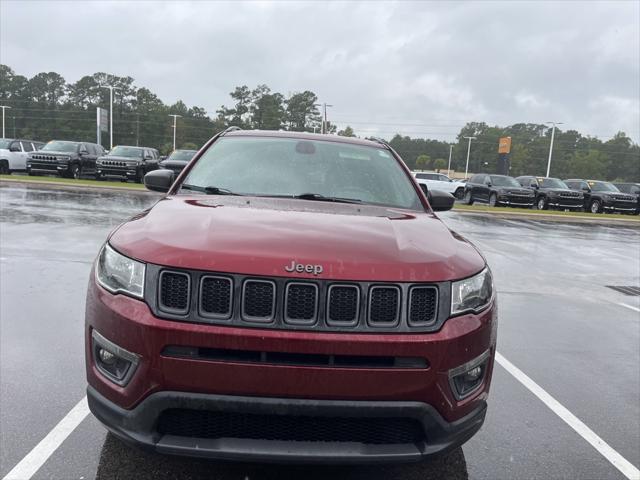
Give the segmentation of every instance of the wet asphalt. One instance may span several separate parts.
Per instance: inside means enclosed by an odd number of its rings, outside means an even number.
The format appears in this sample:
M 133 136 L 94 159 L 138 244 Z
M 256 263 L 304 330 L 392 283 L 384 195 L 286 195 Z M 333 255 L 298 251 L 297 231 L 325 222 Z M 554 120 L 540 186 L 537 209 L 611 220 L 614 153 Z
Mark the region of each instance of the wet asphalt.
M 500 303 L 498 350 L 635 466 L 640 467 L 640 313 L 621 304 L 640 307 L 640 297 L 624 296 L 605 285 L 640 285 L 640 229 L 508 219 L 448 212 L 440 215 L 444 222 L 479 246 L 493 270 Z M 85 394 L 83 343 L 84 300 L 91 263 L 110 230 L 126 218 L 155 203 L 155 194 L 119 191 L 91 192 L 0 184 L 0 478 L 10 471 L 67 413 Z M 554 478 L 617 479 L 624 476 L 500 365 L 496 365 L 487 418 L 483 429 L 462 448 L 426 464 L 383 467 L 293 467 L 227 464 L 159 456 L 127 447 L 109 434 L 90 414 L 33 476 L 39 479 L 174 479 L 418 479 L 541 479 Z

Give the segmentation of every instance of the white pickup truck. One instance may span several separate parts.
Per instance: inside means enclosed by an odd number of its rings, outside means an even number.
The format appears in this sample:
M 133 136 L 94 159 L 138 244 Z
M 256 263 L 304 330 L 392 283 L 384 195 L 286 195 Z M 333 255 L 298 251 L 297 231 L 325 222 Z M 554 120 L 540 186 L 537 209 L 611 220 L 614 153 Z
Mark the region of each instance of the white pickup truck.
M 453 195 L 458 199 L 463 199 L 465 183 L 456 181 L 443 174 L 432 172 L 411 172 L 419 184 L 426 186 L 427 190 L 431 189 L 443 191 L 447 192 Z
M 26 161 L 28 153 L 42 148 L 45 143 L 28 140 L 16 139 L 8 139 L 2 138 L 0 141 L 0 174 L 8 174 L 15 171 L 26 171 Z

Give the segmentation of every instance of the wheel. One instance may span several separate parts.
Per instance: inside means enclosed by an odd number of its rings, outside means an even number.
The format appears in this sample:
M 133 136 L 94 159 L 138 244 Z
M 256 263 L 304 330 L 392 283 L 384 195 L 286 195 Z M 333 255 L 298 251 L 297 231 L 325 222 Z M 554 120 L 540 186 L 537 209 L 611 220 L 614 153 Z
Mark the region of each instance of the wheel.
M 457 190 L 456 188 L 454 195 L 456 199 L 460 200 L 463 198 L 464 194 L 464 188 L 460 187 Z
M 474 202 L 472 195 L 470 190 L 467 190 L 464 195 L 464 203 L 467 205 L 472 205 Z
M 70 169 L 69 174 L 68 173 L 69 178 L 78 179 L 80 178 L 81 172 L 79 165 L 75 164 L 73 164 Z
M 6 162 L 2 162 L 1 164 L 0 162 L 0 174 L 5 175 L 9 175 L 10 173 L 10 171 L 7 163 Z
M 489 204 L 491 207 L 495 207 L 499 206 L 499 204 L 496 193 L 492 193 L 490 196 L 489 200 Z
M 536 206 L 538 210 L 546 210 L 548 207 L 546 198 L 541 196 L 537 199 Z
M 590 209 L 589 207 L 590 212 L 594 214 L 597 213 L 601 213 L 601 202 L 598 200 L 593 200 L 590 204 Z
M 34 176 L 36 175 L 33 171 L 29 170 L 27 174 L 29 175 L 27 176 Z
M 103 180 L 103 175 L 100 173 L 95 173 L 95 180 L 99 181 Z

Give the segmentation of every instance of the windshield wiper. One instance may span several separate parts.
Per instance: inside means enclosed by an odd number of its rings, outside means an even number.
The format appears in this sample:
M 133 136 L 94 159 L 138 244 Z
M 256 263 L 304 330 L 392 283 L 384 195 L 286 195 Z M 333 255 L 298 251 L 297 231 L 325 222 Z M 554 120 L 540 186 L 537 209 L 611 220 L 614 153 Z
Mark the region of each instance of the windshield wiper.
M 208 194 L 215 195 L 229 195 L 240 196 L 243 194 L 236 193 L 231 191 L 227 189 L 214 186 L 206 186 L 204 187 L 195 185 L 183 184 L 180 187 L 181 189 L 190 190 L 201 192 Z
M 338 197 L 326 196 L 320 194 L 314 193 L 301 193 L 303 194 L 293 195 L 292 198 L 299 199 L 317 201 L 321 201 L 341 203 L 360 204 L 362 203 L 362 200 L 358 199 Z

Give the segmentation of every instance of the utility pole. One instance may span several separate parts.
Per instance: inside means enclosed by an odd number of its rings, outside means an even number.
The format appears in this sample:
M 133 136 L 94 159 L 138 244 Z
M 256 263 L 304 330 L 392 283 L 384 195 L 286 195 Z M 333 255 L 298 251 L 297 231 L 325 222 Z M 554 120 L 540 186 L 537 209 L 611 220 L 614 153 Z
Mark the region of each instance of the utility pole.
M 322 126 L 321 133 L 326 134 L 327 132 L 327 125 L 328 127 L 327 118 L 327 107 L 333 107 L 333 105 L 325 103 L 323 103 L 323 115 L 324 119 L 322 123 Z
M 136 113 L 137 118 L 136 121 L 136 146 L 139 146 L 139 113 Z
M 560 122 L 544 122 L 547 124 L 551 124 L 552 126 L 552 132 L 549 152 L 547 169 L 546 173 L 546 177 L 549 177 L 550 173 L 550 168 L 551 164 L 554 139 L 556 125 L 561 125 L 564 123 Z
M 102 88 L 105 88 L 109 89 L 110 93 L 110 111 L 109 115 L 110 127 L 109 129 L 110 133 L 110 149 L 113 149 L 113 90 L 119 90 L 120 88 L 112 86 L 102 86 Z
M 451 171 L 451 167 L 452 153 L 453 145 L 450 145 L 450 149 L 448 163 L 448 174 L 449 176 Z
M 7 109 L 11 109 L 11 107 L 9 106 L 0 105 L 0 108 L 2 108 L 2 138 L 6 138 L 5 131 L 5 110 Z
M 465 174 L 465 178 L 467 178 L 468 174 L 468 170 L 470 153 L 471 141 L 477 138 L 478 137 L 471 137 L 473 136 L 466 137 L 466 136 L 462 138 L 464 138 L 468 139 L 468 148 L 466 160 Z
M 167 115 L 174 118 L 173 127 L 173 148 L 174 152 L 176 148 L 176 134 L 177 118 L 180 117 L 181 117 L 181 115 L 171 114 Z

